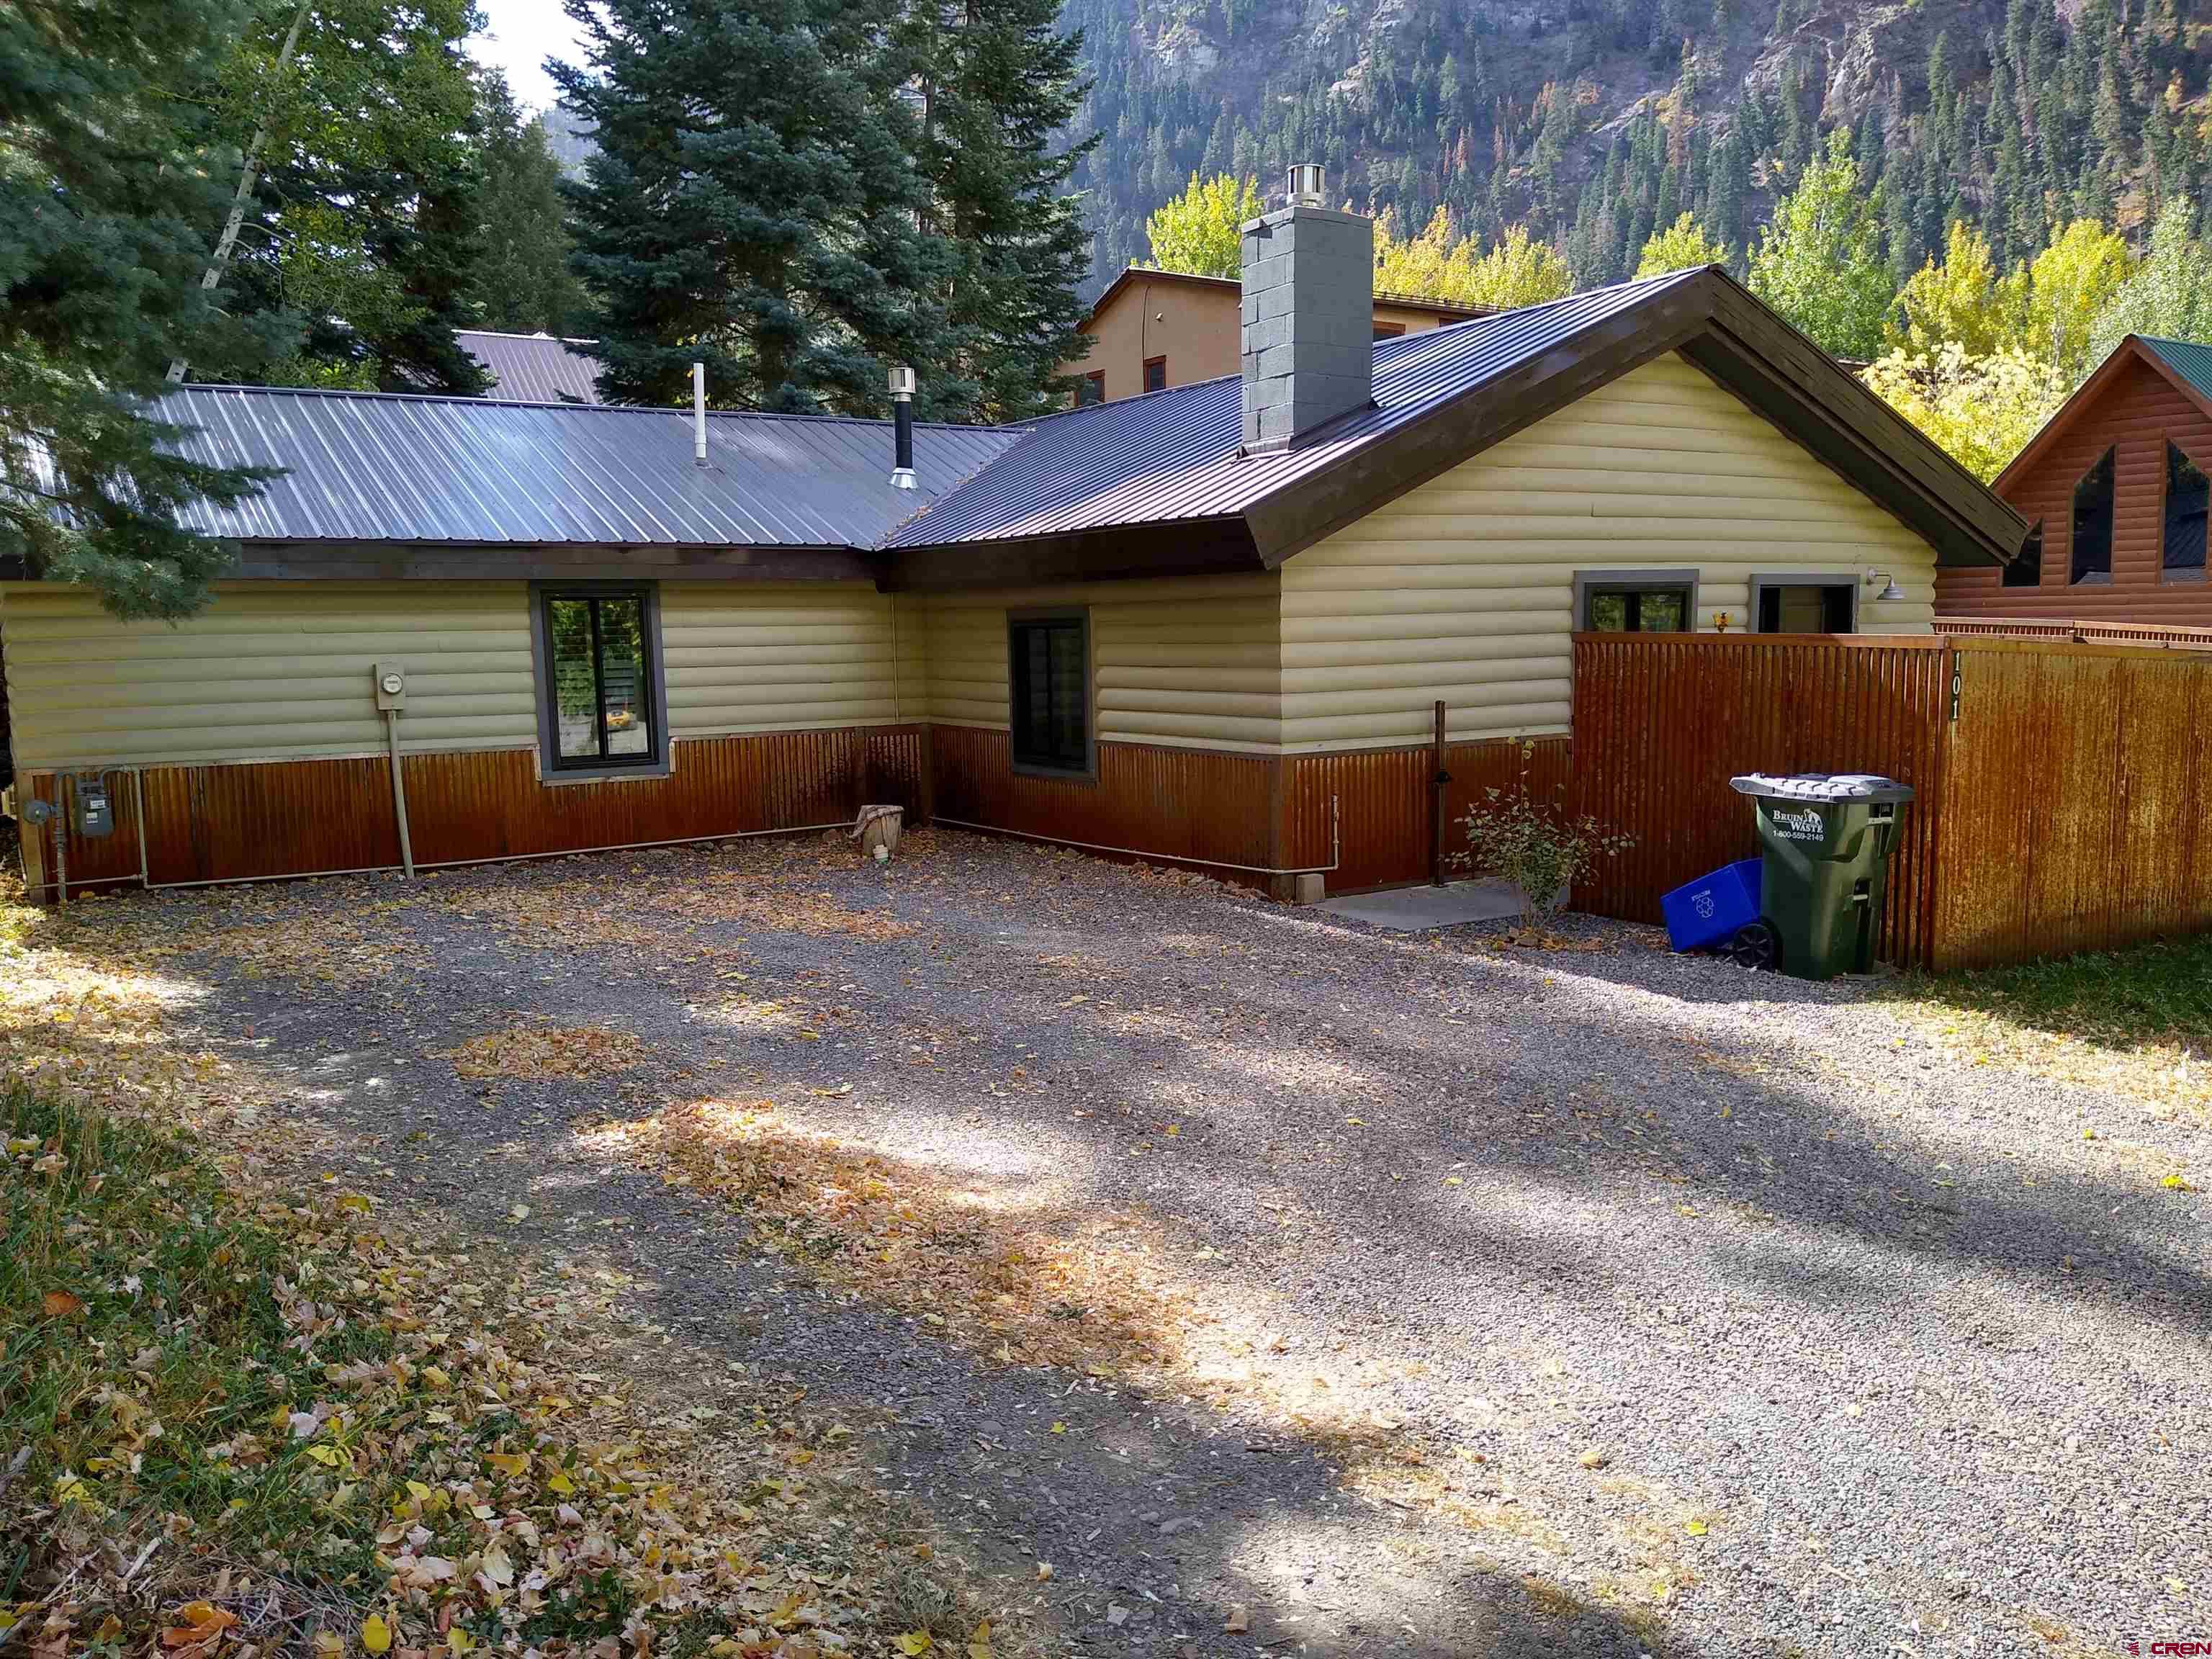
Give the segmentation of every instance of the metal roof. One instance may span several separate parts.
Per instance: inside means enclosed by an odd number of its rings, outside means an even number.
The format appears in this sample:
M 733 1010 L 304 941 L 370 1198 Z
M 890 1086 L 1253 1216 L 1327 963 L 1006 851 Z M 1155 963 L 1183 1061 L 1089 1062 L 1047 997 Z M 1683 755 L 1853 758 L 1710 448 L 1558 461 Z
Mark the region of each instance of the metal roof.
M 2138 335 L 2140 343 L 2204 398 L 2212 399 L 2212 344 Z
M 544 334 L 525 335 L 484 331 L 456 331 L 454 339 L 490 374 L 495 383 L 490 394 L 506 401 L 599 403 L 596 360 L 572 348 L 592 342 L 567 340 Z
M 1052 536 L 1109 527 L 1222 517 L 1240 514 L 1285 485 L 1330 466 L 1609 318 L 1704 274 L 1692 270 L 1579 294 L 1557 301 L 1376 342 L 1372 409 L 1345 418 L 1322 438 L 1287 452 L 1241 457 L 1242 380 L 1228 376 L 1057 414 L 1036 422 L 1030 435 L 901 528 L 889 544 L 899 548 Z
M 179 515 L 186 529 L 246 541 L 872 548 L 918 506 L 1018 441 L 1021 430 L 917 424 L 915 446 L 921 489 L 901 492 L 889 484 L 894 441 L 889 421 L 744 413 L 709 414 L 708 465 L 695 465 L 690 411 L 621 406 L 509 403 L 476 398 L 225 386 L 185 386 L 160 399 L 159 416 L 188 429 L 175 446 L 190 458 L 216 465 L 285 468 L 255 495 L 227 509 L 203 501 Z

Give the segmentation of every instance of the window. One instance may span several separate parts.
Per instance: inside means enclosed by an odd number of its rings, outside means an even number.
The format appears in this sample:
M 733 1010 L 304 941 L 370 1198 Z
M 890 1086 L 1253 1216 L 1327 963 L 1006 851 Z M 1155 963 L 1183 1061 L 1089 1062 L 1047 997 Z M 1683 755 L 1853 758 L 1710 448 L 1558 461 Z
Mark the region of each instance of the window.
M 2043 526 L 2039 520 L 2033 526 L 2024 542 L 2021 551 L 2012 562 L 2002 568 L 2000 585 L 2006 587 L 2036 587 L 2040 586 L 2042 577 Z
M 1073 405 L 1078 408 L 1103 403 L 1105 399 L 1105 376 L 1103 371 L 1092 371 L 1083 375 L 1076 386 Z
M 1076 611 L 1013 616 L 1009 618 L 1012 759 L 1016 769 L 1084 775 L 1092 773 L 1087 613 Z
M 1143 367 L 1143 391 L 1148 393 L 1163 390 L 1166 386 L 1166 358 L 1163 356 L 1145 360 Z
M 539 587 L 536 635 L 541 689 L 541 749 L 545 772 L 585 773 L 663 769 L 666 762 L 661 727 L 657 596 L 650 586 L 580 584 Z
M 1808 576 L 1786 573 L 1753 576 L 1751 586 L 1756 631 L 1763 633 L 1802 634 L 1849 634 L 1856 632 L 1858 579 L 1848 574 Z
M 2161 543 L 2163 573 L 2166 580 L 2203 580 L 2206 566 L 2208 496 L 2212 496 L 2206 473 L 2170 441 L 2166 447 L 2166 467 Z
M 2100 461 L 2081 478 L 2074 493 L 2072 514 L 2071 582 L 2075 585 L 2111 582 L 2114 507 L 2114 451 L 2108 449 Z
M 1372 337 L 1376 342 L 1403 336 L 1406 331 L 1403 324 L 1379 321 L 1373 322 Z
M 1678 632 L 1695 628 L 1695 573 L 1680 571 L 1578 572 L 1576 579 L 1578 626 L 1587 632 Z

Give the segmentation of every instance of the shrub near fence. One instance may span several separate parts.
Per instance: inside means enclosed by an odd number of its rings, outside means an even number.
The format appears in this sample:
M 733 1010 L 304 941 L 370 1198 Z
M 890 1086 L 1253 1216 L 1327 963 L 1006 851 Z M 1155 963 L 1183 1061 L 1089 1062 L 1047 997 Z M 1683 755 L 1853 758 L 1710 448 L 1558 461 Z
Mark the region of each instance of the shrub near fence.
M 1578 907 L 1626 919 L 1656 921 L 1661 893 L 1757 848 L 1751 809 L 1727 787 L 1729 775 L 1751 770 L 1882 772 L 1915 787 L 1892 870 L 1881 951 L 1893 963 L 1952 968 L 2022 959 L 2212 927 L 2212 654 L 2058 641 L 1975 638 L 1580 635 L 1575 639 L 1574 769 L 1577 807 L 1636 837 L 1636 848 L 1575 894 Z

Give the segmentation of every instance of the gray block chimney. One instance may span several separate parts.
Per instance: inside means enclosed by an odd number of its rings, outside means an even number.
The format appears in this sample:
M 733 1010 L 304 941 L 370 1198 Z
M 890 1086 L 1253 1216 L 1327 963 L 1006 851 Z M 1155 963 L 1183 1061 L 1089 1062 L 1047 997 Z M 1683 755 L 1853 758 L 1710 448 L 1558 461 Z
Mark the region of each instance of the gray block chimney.
M 1286 205 L 1242 226 L 1243 443 L 1249 453 L 1281 450 L 1336 418 L 1371 405 L 1374 264 L 1372 220 L 1323 207 L 1321 168 L 1304 165 L 1290 169 Z

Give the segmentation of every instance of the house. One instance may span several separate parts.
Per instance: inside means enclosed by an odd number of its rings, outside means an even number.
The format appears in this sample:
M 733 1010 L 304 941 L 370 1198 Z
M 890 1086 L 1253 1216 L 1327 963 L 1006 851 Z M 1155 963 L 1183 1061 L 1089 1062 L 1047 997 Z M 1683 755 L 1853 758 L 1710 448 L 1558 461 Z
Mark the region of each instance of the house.
M 1076 404 L 1121 398 L 1240 373 L 1240 280 L 1131 265 L 1103 289 L 1079 328 L 1091 343 L 1085 357 L 1060 364 L 1060 374 L 1077 378 Z M 1456 306 L 1410 296 L 1376 294 L 1372 304 L 1372 338 L 1379 340 L 1488 315 L 1492 307 Z
M 71 823 L 97 786 L 114 811 L 112 835 L 24 837 L 33 884 L 125 878 L 159 884 L 489 860 L 826 825 L 881 799 L 951 823 L 1198 865 L 1291 892 L 1400 879 L 1395 843 L 1420 822 L 1395 795 L 1424 771 L 1436 703 L 1445 703 L 1455 769 L 1510 763 L 1525 737 L 1564 757 L 1574 630 L 1790 627 L 1925 632 L 1940 568 L 2001 565 L 2026 532 L 2019 517 L 1718 269 L 1683 271 L 1461 324 L 1371 340 L 1368 221 L 1298 201 L 1247 227 L 1243 374 L 994 429 L 848 419 L 223 387 L 180 389 L 168 410 L 196 455 L 289 468 L 256 499 L 191 518 L 242 549 L 208 611 L 178 624 L 115 623 L 73 586 L 0 585 L 22 800 L 48 800 Z
M 2212 474 L 2212 346 L 2130 335 L 2098 368 L 1996 480 L 1993 489 L 2033 526 L 2022 557 L 2002 568 L 1946 570 L 1938 586 L 1939 614 L 1957 617 L 2212 626 L 2212 590 L 2206 580 L 2207 474 Z
M 597 361 L 575 348 L 592 342 L 561 338 L 541 333 L 526 335 L 488 331 L 455 331 L 455 339 L 487 373 L 494 383 L 488 394 L 507 401 L 600 403 L 597 385 Z

